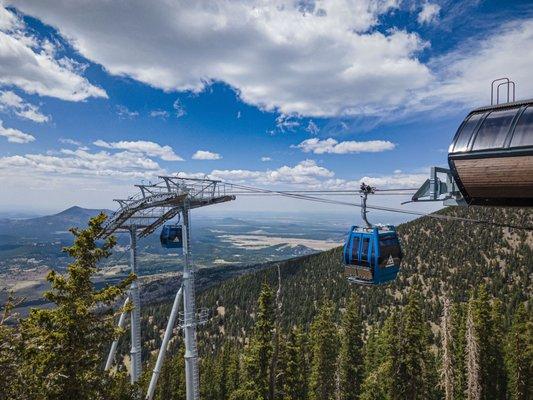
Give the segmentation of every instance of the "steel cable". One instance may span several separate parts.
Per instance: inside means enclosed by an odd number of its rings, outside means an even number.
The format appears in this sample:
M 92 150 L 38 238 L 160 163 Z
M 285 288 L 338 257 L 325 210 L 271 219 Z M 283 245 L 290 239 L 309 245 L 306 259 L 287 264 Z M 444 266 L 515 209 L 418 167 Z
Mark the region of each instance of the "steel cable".
M 533 226 L 521 226 L 506 224 L 483 220 L 462 217 L 450 216 L 432 213 L 428 213 L 412 210 L 404 210 L 390 207 L 375 205 L 367 205 L 368 209 L 414 215 L 426 217 L 443 220 L 451 220 L 463 222 L 467 222 L 492 226 L 503 227 L 529 231 L 533 231 Z M 281 191 L 269 189 L 259 188 L 251 186 L 236 184 L 228 182 L 222 182 L 225 184 L 238 189 L 245 190 L 256 193 L 270 194 L 274 194 L 287 197 L 323 203 L 350 206 L 361 207 L 360 204 L 335 200 L 316 197 L 289 191 Z

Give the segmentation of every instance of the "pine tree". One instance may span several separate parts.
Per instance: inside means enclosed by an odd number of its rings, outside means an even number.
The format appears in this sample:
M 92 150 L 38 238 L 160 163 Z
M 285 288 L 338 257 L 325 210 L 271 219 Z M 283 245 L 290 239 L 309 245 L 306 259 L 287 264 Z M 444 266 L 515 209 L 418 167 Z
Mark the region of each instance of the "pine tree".
M 110 286 L 97 291 L 91 279 L 97 270 L 97 263 L 103 258 L 108 257 L 116 240 L 112 237 L 108 238 L 101 246 L 97 246 L 97 239 L 102 232 L 102 224 L 106 218 L 103 213 L 90 220 L 85 230 L 71 229 L 75 239 L 73 245 L 63 250 L 75 259 L 67 268 L 67 275 L 61 275 L 54 271 L 48 273 L 47 280 L 52 287 L 43 296 L 56 306 L 48 309 L 32 309 L 28 318 L 21 321 L 21 330 L 24 347 L 25 372 L 30 380 L 36 385 L 39 399 L 74 399 L 78 400 L 108 398 L 113 382 L 110 376 L 102 371 L 102 359 L 116 333 L 111 307 L 118 297 L 124 294 L 126 288 L 135 277 L 131 276 L 116 286 Z
M 358 400 L 360 392 L 360 387 L 363 377 L 363 361 L 362 352 L 363 342 L 362 338 L 363 330 L 363 325 L 359 301 L 357 295 L 353 294 L 348 301 L 346 309 L 342 322 L 342 330 L 340 356 L 340 398 L 343 400 Z
M 281 271 L 278 263 L 277 269 L 278 287 L 275 298 L 275 320 L 273 336 L 273 352 L 270 363 L 270 368 L 269 375 L 270 373 L 269 388 L 269 400 L 274 400 L 277 390 L 276 386 L 278 381 L 278 364 L 280 360 L 282 351 L 281 350 L 281 331 L 280 324 L 282 304 L 281 298 L 282 288 Z
M 445 297 L 443 305 L 443 315 L 441 320 L 442 352 L 442 365 L 441 369 L 442 385 L 444 389 L 445 400 L 454 400 L 454 387 L 453 364 L 454 364 L 453 357 L 453 342 L 451 318 L 451 308 L 449 299 Z
M 283 398 L 285 400 L 297 400 L 307 398 L 307 381 L 306 366 L 307 364 L 304 333 L 298 328 L 295 328 L 290 331 L 287 341 L 286 352 L 285 350 L 286 358 L 284 373 Z
M 284 394 L 286 365 L 288 361 L 287 356 L 287 336 L 280 331 L 277 338 L 277 357 L 276 366 L 273 372 L 274 373 L 273 377 L 274 381 L 273 389 L 274 391 L 272 394 L 274 400 L 285 400 Z
M 452 335 L 453 363 L 454 393 L 455 400 L 465 400 L 466 388 L 466 379 L 467 375 L 466 368 L 466 326 L 467 308 L 464 303 L 457 303 L 452 306 L 451 317 L 452 328 L 451 331 Z
M 506 400 L 507 390 L 507 373 L 505 369 L 504 346 L 504 339 L 505 335 L 503 317 L 503 308 L 500 300 L 496 299 L 492 302 L 491 313 L 491 326 L 492 330 L 490 335 L 489 372 L 489 383 L 485 398 L 497 400 Z
M 25 377 L 21 373 L 21 356 L 23 344 L 20 338 L 20 333 L 17 326 L 9 326 L 8 323 L 13 316 L 12 312 L 15 306 L 14 298 L 10 295 L 7 302 L 0 311 L 0 372 L 3 382 L 0 386 L 0 399 L 6 399 L 15 398 L 21 394 L 25 385 L 27 389 Z
M 264 283 L 258 301 L 258 309 L 254 328 L 254 332 L 244 358 L 244 372 L 245 376 L 238 394 L 242 399 L 248 396 L 255 395 L 257 399 L 268 399 L 270 386 L 270 364 L 273 351 L 273 342 L 274 319 L 275 313 L 272 289 Z
M 184 349 L 184 345 L 181 341 L 178 350 L 175 355 L 169 355 L 163 366 L 161 374 L 159 378 L 155 394 L 155 400 L 183 400 L 186 398 L 185 387 L 185 372 Z
M 216 399 L 221 400 L 227 399 L 231 393 L 235 390 L 238 385 L 238 378 L 234 375 L 238 373 L 238 355 L 234 350 L 230 343 L 226 343 L 222 349 L 222 353 L 217 360 L 216 370 L 213 378 L 216 386 Z
M 473 325 L 470 331 L 475 337 L 478 350 L 479 385 L 481 392 L 480 399 L 485 400 L 491 400 L 504 399 L 506 394 L 506 381 L 502 350 L 503 342 L 502 325 L 499 314 L 500 314 L 498 303 L 494 303 L 491 307 L 489 296 L 484 286 L 480 286 L 472 295 L 469 301 L 469 311 L 471 315 Z
M 359 399 L 362 400 L 390 400 L 389 391 L 390 390 L 384 377 L 390 376 L 390 362 L 387 361 L 381 364 L 374 370 L 369 373 L 364 380 L 361 386 L 361 393 Z
M 436 376 L 435 363 L 430 350 L 430 343 L 431 331 L 428 323 L 422 311 L 422 298 L 417 288 L 412 288 L 409 294 L 407 304 L 401 311 L 399 318 L 399 324 L 394 336 L 389 337 L 389 354 L 391 365 L 391 373 L 390 380 L 392 384 L 390 394 L 392 398 L 402 400 L 429 399 L 435 397 Z
M 399 322 L 398 313 L 394 310 L 386 320 L 381 330 L 375 326 L 370 329 L 368 336 L 363 349 L 364 355 L 364 372 L 365 378 L 361 386 L 360 400 L 390 400 L 393 392 L 391 377 L 393 376 L 392 367 L 392 356 L 395 352 L 397 347 L 395 344 Z
M 226 391 L 227 391 L 225 399 L 231 396 L 231 394 L 239 388 L 240 384 L 240 376 L 241 378 L 239 352 L 233 345 L 227 349 L 228 354 L 227 363 L 227 374 Z
M 319 311 L 311 326 L 311 332 L 312 358 L 310 382 L 310 398 L 313 400 L 330 400 L 335 398 L 336 390 L 336 370 L 339 340 L 337 334 L 334 317 L 334 306 L 332 302 L 328 300 L 324 304 Z
M 209 355 L 202 358 L 200 366 L 201 373 L 200 378 L 200 397 L 205 400 L 217 400 L 219 395 L 220 387 L 220 383 L 217 367 L 221 364 L 217 364 L 213 356 Z
M 475 329 L 473 305 L 471 302 L 468 306 L 466 325 L 466 349 L 465 354 L 466 358 L 467 380 L 466 396 L 467 400 L 481 400 L 481 385 L 478 337 Z
M 533 319 L 531 313 L 528 313 L 524 304 L 521 304 L 515 313 L 510 331 L 507 338 L 506 349 L 506 363 L 509 375 L 509 379 L 508 392 L 512 400 L 525 400 L 530 399 L 533 395 Z

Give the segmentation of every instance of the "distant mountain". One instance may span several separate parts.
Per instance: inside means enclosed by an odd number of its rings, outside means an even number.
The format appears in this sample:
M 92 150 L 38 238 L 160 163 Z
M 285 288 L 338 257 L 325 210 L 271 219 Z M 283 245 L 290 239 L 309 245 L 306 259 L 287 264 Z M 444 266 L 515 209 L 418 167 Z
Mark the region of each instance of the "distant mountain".
M 72 227 L 81 227 L 85 226 L 90 218 L 102 212 L 109 215 L 113 211 L 104 209 L 86 209 L 78 206 L 74 206 L 53 215 L 24 219 L 12 219 L 8 218 L 0 220 L 0 239 L 4 234 L 13 237 L 21 237 L 27 239 L 38 239 L 48 238 L 59 235 L 68 234 L 68 229 Z

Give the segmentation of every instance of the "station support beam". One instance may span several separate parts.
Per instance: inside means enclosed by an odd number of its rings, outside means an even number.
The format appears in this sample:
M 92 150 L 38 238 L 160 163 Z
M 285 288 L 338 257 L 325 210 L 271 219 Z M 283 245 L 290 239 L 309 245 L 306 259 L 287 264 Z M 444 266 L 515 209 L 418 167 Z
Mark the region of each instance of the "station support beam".
M 146 400 L 152 400 L 154 395 L 158 379 L 160 375 L 166 354 L 168 344 L 172 335 L 173 329 L 175 325 L 176 318 L 178 314 L 181 300 L 183 295 L 183 287 L 180 288 L 175 297 L 172 309 L 169 318 L 162 343 L 159 352 L 155 367 L 154 366 L 153 372 L 147 393 Z
M 196 342 L 196 322 L 194 269 L 192 263 L 190 249 L 190 229 L 189 210 L 186 203 L 182 211 L 182 221 L 183 227 L 182 232 L 184 261 L 183 280 L 184 303 L 183 322 L 183 326 L 185 345 L 185 367 L 187 400 L 199 400 L 199 382 L 198 359 L 198 354 Z
M 106 371 L 110 370 L 113 364 L 118 344 L 118 338 L 113 341 L 113 342 L 110 349 L 104 370 Z M 120 316 L 118 324 L 118 328 L 122 329 L 124 327 L 126 316 L 126 311 L 123 311 Z M 124 308 L 128 305 L 129 301 L 130 301 L 128 296 L 125 301 L 123 307 Z
M 133 307 L 130 320 L 131 324 L 131 347 L 130 351 L 131 361 L 131 380 L 132 384 L 138 381 L 142 372 L 141 353 L 141 338 L 140 315 L 140 292 L 138 283 L 136 279 L 130 286 L 130 300 L 132 303 Z M 135 225 L 130 226 L 130 264 L 132 274 L 137 274 L 137 234 Z

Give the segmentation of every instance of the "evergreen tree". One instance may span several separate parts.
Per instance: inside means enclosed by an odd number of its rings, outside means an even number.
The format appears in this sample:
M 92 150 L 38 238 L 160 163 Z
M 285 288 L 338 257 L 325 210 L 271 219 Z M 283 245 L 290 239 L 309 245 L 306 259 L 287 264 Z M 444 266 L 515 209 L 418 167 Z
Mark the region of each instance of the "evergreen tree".
M 507 338 L 506 349 L 506 360 L 509 376 L 508 392 L 512 400 L 525 400 L 530 399 L 533 395 L 533 319 L 531 313 L 528 313 L 524 304 L 521 304 L 515 313 L 510 331 Z
M 275 297 L 275 320 L 273 336 L 273 352 L 270 363 L 270 371 L 269 394 L 268 398 L 272 400 L 276 397 L 278 380 L 282 380 L 282 374 L 278 373 L 278 365 L 283 355 L 282 342 L 280 323 L 280 317 L 282 305 L 281 296 L 282 288 L 281 271 L 279 265 L 277 266 L 278 288 Z M 284 384 L 280 381 L 281 387 Z
M 364 355 L 364 372 L 365 378 L 361 386 L 360 400 L 391 400 L 392 387 L 391 376 L 393 375 L 391 370 L 392 366 L 391 360 L 396 348 L 394 342 L 396 339 L 399 320 L 397 312 L 393 311 L 380 330 L 376 326 L 370 329 L 368 337 L 363 349 Z
M 241 387 L 234 391 L 229 398 L 229 400 L 259 400 L 264 398 L 259 396 L 258 397 L 257 390 L 250 388 Z
M 27 387 L 25 378 L 22 374 L 21 367 L 21 356 L 23 344 L 20 338 L 20 333 L 17 326 L 9 326 L 8 322 L 13 316 L 12 311 L 15 306 L 13 297 L 10 295 L 7 302 L 1 311 L 0 318 L 0 372 L 3 382 L 0 386 L 0 399 L 11 399 L 21 395 L 25 386 Z
M 135 277 L 131 276 L 117 286 L 110 286 L 97 291 L 91 279 L 97 270 L 97 263 L 103 258 L 108 257 L 116 240 L 112 237 L 108 238 L 101 246 L 97 246 L 97 239 L 102 232 L 102 224 L 106 218 L 103 213 L 90 220 L 85 230 L 71 229 L 75 239 L 73 245 L 63 250 L 75 259 L 67 268 L 67 275 L 61 275 L 52 270 L 46 277 L 52 288 L 43 295 L 56 307 L 45 309 L 32 309 L 27 319 L 21 321 L 21 332 L 24 345 L 23 354 L 24 364 L 24 372 L 30 382 L 35 385 L 38 399 L 74 399 L 78 400 L 108 398 L 114 381 L 102 369 L 102 360 L 117 332 L 112 314 L 111 306 Z
M 231 393 L 235 390 L 238 385 L 238 378 L 236 378 L 234 374 L 238 374 L 238 356 L 237 354 L 229 343 L 225 344 L 216 366 L 215 376 L 213 377 L 216 388 L 216 400 L 224 400 L 228 398 Z
M 385 377 L 390 376 L 390 362 L 388 361 L 381 364 L 374 370 L 369 373 L 364 380 L 361 386 L 360 400 L 390 400 L 389 392 L 390 388 L 389 388 Z
M 177 353 L 169 355 L 164 364 L 160 375 L 155 393 L 155 400 L 183 400 L 186 398 L 185 387 L 185 372 L 184 349 L 184 343 L 180 342 Z
M 227 380 L 225 385 L 226 389 L 226 396 L 224 399 L 228 398 L 233 392 L 237 390 L 240 385 L 240 375 L 241 377 L 240 368 L 240 362 L 238 350 L 233 346 L 232 346 L 227 349 L 228 354 L 227 359 Z
M 502 325 L 499 319 L 499 306 L 496 302 L 492 307 L 485 287 L 481 286 L 473 293 L 469 302 L 469 312 L 470 310 L 473 325 L 471 331 L 474 334 L 478 348 L 479 364 L 479 383 L 481 392 L 480 399 L 485 400 L 493 400 L 504 399 L 506 395 L 506 390 L 505 375 L 502 348 Z
M 272 394 L 274 400 L 284 400 L 285 398 L 284 394 L 286 365 L 288 361 L 287 356 L 287 336 L 280 331 L 277 337 L 277 356 L 275 355 L 272 357 L 277 357 L 277 361 L 275 363 L 275 368 L 270 371 L 274 374 L 273 377 L 274 384 L 271 386 L 271 390 L 275 390 Z M 273 353 L 276 354 L 276 351 Z
M 335 308 L 332 302 L 328 300 L 324 304 L 319 311 L 311 326 L 311 334 L 310 338 L 312 347 L 312 358 L 310 382 L 310 398 L 313 400 L 330 400 L 335 398 L 336 392 L 336 370 L 339 341 L 335 324 L 334 315 Z
M 217 367 L 223 368 L 222 363 L 217 363 L 215 358 L 211 355 L 202 358 L 199 367 L 202 373 L 200 375 L 200 397 L 205 400 L 216 400 L 219 398 L 220 388 L 221 383 L 218 376 L 220 372 Z
M 481 400 L 481 387 L 480 364 L 478 337 L 475 327 L 473 305 L 471 302 L 468 306 L 466 325 L 466 347 L 465 351 L 467 376 L 466 395 L 467 400 Z
M 500 300 L 494 299 L 491 309 L 491 325 L 492 331 L 490 337 L 490 347 L 489 360 L 490 365 L 489 369 L 490 373 L 489 378 L 490 382 L 488 386 L 486 399 L 502 400 L 506 400 L 507 394 L 507 373 L 505 369 L 505 359 L 504 355 L 505 331 L 503 319 L 503 308 Z
M 423 313 L 422 297 L 417 289 L 411 289 L 406 306 L 400 311 L 398 327 L 395 331 L 396 335 L 389 336 L 389 354 L 391 365 L 391 373 L 390 380 L 392 384 L 390 398 L 401 400 L 430 399 L 435 396 L 436 372 L 433 356 L 430 351 L 430 343 L 431 331 Z
M 358 400 L 360 392 L 360 387 L 363 377 L 363 359 L 362 355 L 363 339 L 362 341 L 363 327 L 359 299 L 356 294 L 352 294 L 347 304 L 346 311 L 342 320 L 342 333 L 341 338 L 340 361 L 339 365 L 340 369 L 340 398 L 343 400 Z
M 465 400 L 466 388 L 466 379 L 467 375 L 466 366 L 466 324 L 467 308 L 464 303 L 457 303 L 452 306 L 451 317 L 451 322 L 452 326 L 451 331 L 452 336 L 453 364 L 454 392 L 454 396 L 455 400 Z
M 446 297 L 443 303 L 443 313 L 441 321 L 441 334 L 442 340 L 441 344 L 442 352 L 442 364 L 441 369 L 442 387 L 444 388 L 445 400 L 454 400 L 454 384 L 453 367 L 454 363 L 453 356 L 453 343 L 450 300 Z
M 258 301 L 258 307 L 254 329 L 254 332 L 244 358 L 244 370 L 245 378 L 241 384 L 241 390 L 238 391 L 239 399 L 254 395 L 258 399 L 268 399 L 270 386 L 270 365 L 273 349 L 272 338 L 273 340 L 274 318 L 275 314 L 272 289 L 264 283 Z
M 285 354 L 286 359 L 284 373 L 283 396 L 283 400 L 297 400 L 307 398 L 307 381 L 306 366 L 307 364 L 304 333 L 298 328 L 295 328 L 290 331 L 287 342 Z

